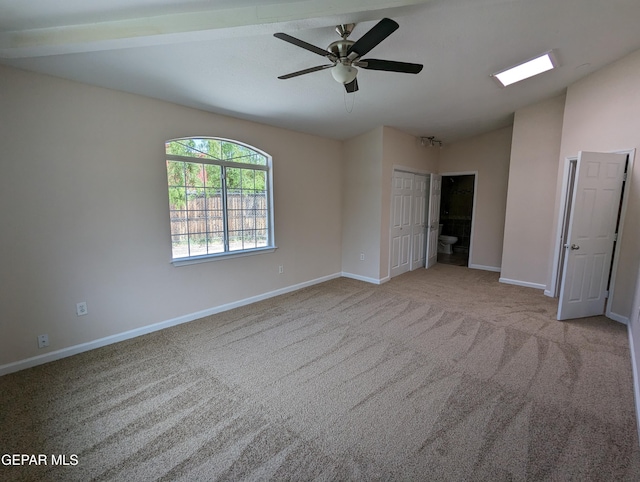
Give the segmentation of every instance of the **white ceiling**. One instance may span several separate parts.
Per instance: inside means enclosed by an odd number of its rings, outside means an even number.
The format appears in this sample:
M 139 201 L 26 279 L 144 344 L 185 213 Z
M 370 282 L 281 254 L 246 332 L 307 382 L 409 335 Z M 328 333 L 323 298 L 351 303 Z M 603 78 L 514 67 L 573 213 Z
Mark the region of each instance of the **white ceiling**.
M 337 139 L 346 139 L 385 124 L 417 136 L 434 136 L 447 142 L 511 124 L 514 110 L 562 92 L 568 85 L 640 47 L 640 0 L 197 0 L 0 0 L 0 63 L 207 110 Z M 357 39 L 386 15 L 401 24 L 399 29 L 364 57 L 425 64 L 419 75 L 402 74 L 359 69 L 359 92 L 348 96 L 327 70 L 280 81 L 276 76 L 326 63 L 324 58 L 273 37 L 274 32 L 283 32 L 323 48 L 340 37 L 334 32 L 335 24 L 358 23 L 350 39 Z M 561 67 L 505 89 L 498 86 L 490 74 L 553 48 Z

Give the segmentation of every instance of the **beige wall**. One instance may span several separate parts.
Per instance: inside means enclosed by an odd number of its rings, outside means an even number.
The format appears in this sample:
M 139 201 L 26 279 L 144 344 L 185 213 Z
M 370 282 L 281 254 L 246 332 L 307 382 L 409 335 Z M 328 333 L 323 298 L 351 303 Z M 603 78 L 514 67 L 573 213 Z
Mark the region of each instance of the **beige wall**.
M 638 51 L 591 75 L 568 88 L 564 115 L 556 200 L 556 212 L 558 211 L 559 197 L 564 158 L 577 155 L 578 151 L 597 151 L 606 152 L 640 148 L 640 74 L 640 51 Z M 630 196 L 623 230 L 618 268 L 615 278 L 615 292 L 611 301 L 611 311 L 615 314 L 626 318 L 630 316 L 640 260 L 640 169 L 636 165 L 627 184 Z M 634 327 L 638 336 L 640 341 L 640 327 Z
M 546 288 L 548 273 L 548 260 L 553 257 L 552 233 L 559 157 L 565 99 L 565 94 L 516 111 L 514 118 L 509 174 L 502 261 L 501 280 L 541 288 Z
M 0 193 L 3 210 L 2 219 L 0 289 L 0 365 L 91 341 L 340 273 L 341 269 L 341 207 L 342 143 L 173 105 L 159 101 L 36 74 L 0 67 L 1 164 Z M 275 232 L 278 249 L 273 253 L 179 267 L 172 266 L 164 152 L 164 140 L 188 135 L 210 135 L 235 139 L 260 148 L 273 156 L 275 193 Z M 78 318 L 74 308 L 77 302 L 87 301 L 89 314 Z M 50 348 L 37 349 L 36 335 L 49 334 Z M 278 265 L 284 265 L 284 274 L 278 275 Z
M 447 145 L 440 151 L 439 173 L 448 173 L 478 171 L 477 180 L 476 203 L 473 224 L 472 251 L 469 263 L 471 267 L 499 270 L 501 266 L 508 179 L 509 173 L 509 163 L 511 147 L 512 127 L 507 127 L 468 139 Z
M 379 235 L 380 241 L 380 279 L 385 279 L 389 277 L 390 247 L 390 240 L 392 179 L 394 167 L 404 168 L 410 171 L 420 173 L 432 173 L 437 172 L 437 167 L 439 150 L 427 148 L 421 145 L 420 139 L 390 127 L 385 126 L 383 132 L 382 190 L 381 203 L 381 222 Z
M 383 128 L 380 127 L 345 142 L 342 182 L 343 193 L 342 214 L 342 271 L 347 275 L 374 281 L 379 281 L 380 265 L 380 234 L 382 175 Z M 364 261 L 359 260 L 362 252 L 366 256 Z

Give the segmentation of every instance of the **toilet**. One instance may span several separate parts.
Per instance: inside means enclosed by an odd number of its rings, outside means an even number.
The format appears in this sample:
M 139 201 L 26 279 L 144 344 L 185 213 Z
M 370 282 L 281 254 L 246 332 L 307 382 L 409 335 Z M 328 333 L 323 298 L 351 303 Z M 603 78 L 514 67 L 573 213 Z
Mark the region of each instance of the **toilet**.
M 448 254 L 453 254 L 453 244 L 457 242 L 458 238 L 454 236 L 441 235 L 443 224 L 439 224 L 438 239 L 438 252 Z

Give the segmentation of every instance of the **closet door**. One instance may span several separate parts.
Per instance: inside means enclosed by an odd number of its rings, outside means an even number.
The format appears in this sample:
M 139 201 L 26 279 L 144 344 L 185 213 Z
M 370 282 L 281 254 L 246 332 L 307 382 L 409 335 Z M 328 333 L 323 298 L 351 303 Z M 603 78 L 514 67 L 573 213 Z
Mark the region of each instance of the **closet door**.
M 414 175 L 414 186 L 411 217 L 412 221 L 411 260 L 410 269 L 414 270 L 418 268 L 425 267 L 426 253 L 426 224 L 427 220 L 426 211 L 427 195 L 428 191 L 427 184 L 428 177 L 423 175 Z
M 391 221 L 390 235 L 391 257 L 391 278 L 410 270 L 411 264 L 412 218 L 411 214 L 414 194 L 414 174 L 394 170 L 393 179 Z

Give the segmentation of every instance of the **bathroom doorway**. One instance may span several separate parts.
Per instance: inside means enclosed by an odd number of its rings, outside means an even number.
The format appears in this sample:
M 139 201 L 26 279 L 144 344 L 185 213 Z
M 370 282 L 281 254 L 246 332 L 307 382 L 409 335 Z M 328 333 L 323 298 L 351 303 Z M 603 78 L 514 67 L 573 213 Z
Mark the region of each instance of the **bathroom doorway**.
M 440 208 L 440 223 L 441 227 L 439 239 L 437 259 L 438 263 L 449 264 L 468 267 L 472 245 L 472 226 L 476 186 L 476 173 L 448 173 L 442 175 L 441 201 Z

